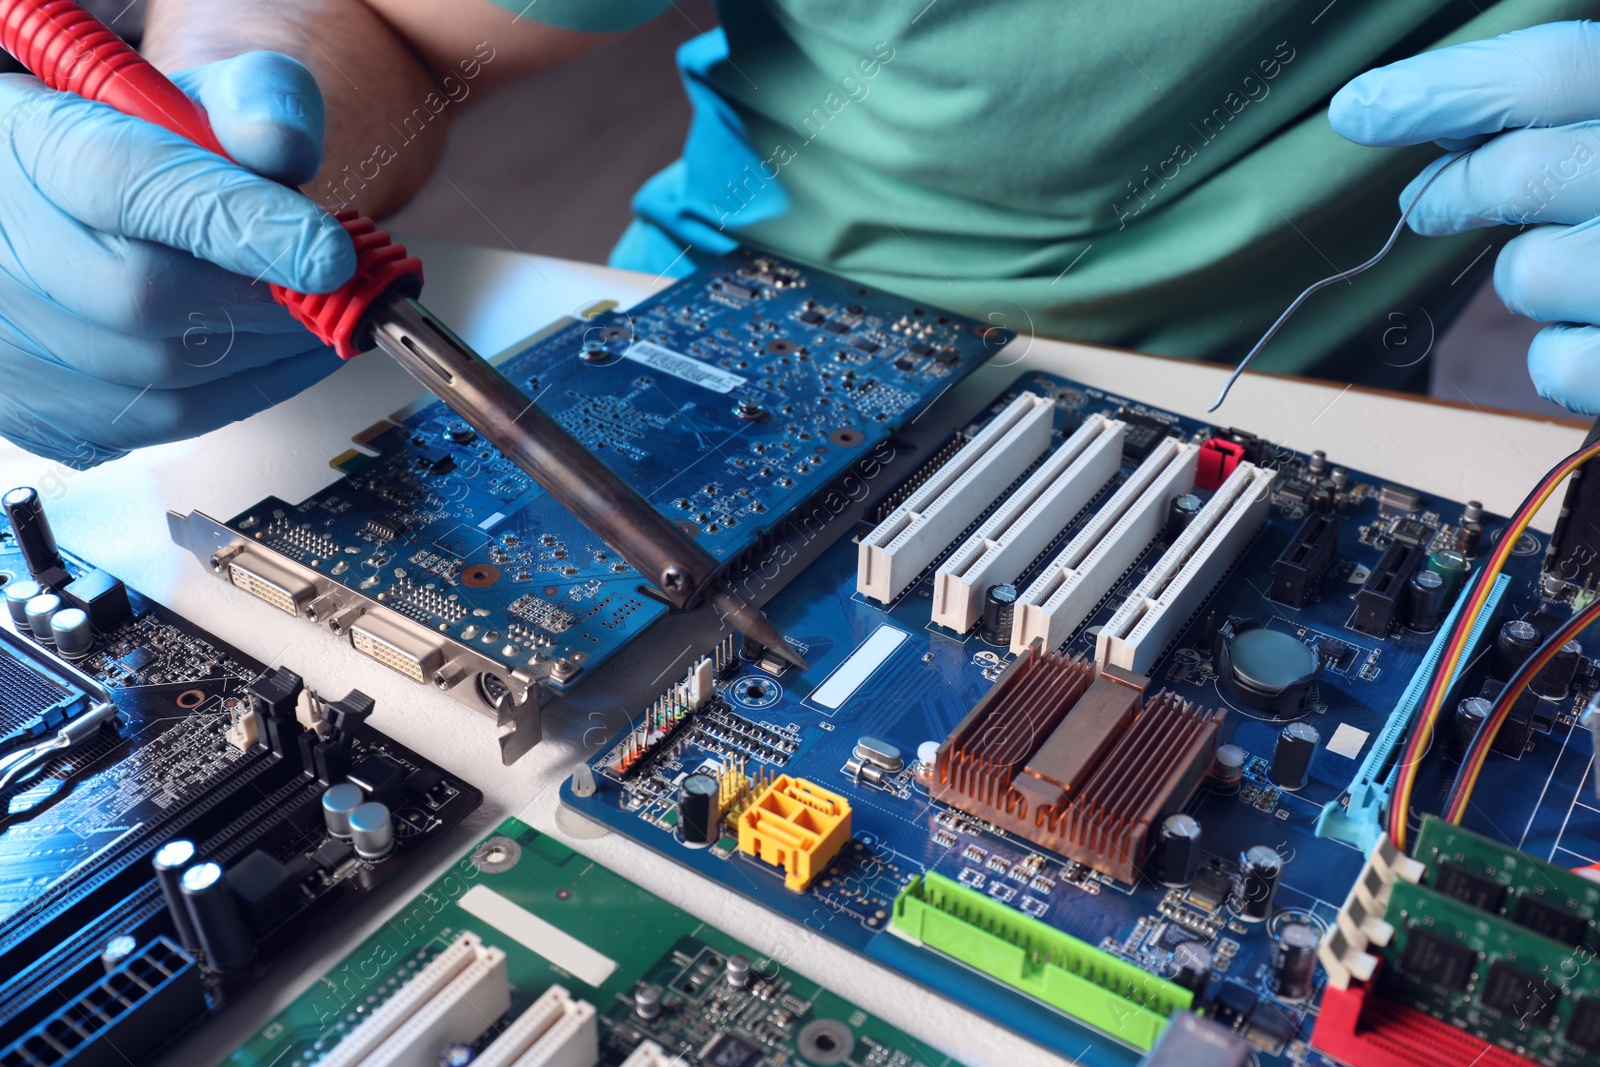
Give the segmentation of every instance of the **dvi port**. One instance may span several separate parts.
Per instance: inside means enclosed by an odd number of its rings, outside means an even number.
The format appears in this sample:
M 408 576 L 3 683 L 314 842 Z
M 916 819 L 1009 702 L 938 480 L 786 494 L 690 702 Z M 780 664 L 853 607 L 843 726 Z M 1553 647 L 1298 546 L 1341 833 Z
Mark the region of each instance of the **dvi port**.
M 417 682 L 427 684 L 443 662 L 443 654 L 438 644 L 413 632 L 402 623 L 369 612 L 349 626 L 350 641 L 356 651 Z
M 228 576 L 233 585 L 268 604 L 292 615 L 298 615 L 301 606 L 311 598 L 315 591 L 312 583 L 281 564 L 246 551 L 228 563 Z

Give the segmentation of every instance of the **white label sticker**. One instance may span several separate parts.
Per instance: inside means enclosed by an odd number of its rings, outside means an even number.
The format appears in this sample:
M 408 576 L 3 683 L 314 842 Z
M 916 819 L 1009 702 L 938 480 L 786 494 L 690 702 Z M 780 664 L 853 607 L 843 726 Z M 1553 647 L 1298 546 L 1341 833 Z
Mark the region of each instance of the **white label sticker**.
M 625 353 L 626 357 L 678 378 L 720 393 L 726 394 L 746 383 L 747 379 L 651 342 L 640 340 L 633 343 Z
M 1342 722 L 1334 733 L 1327 746 L 1328 751 L 1354 760 L 1359 754 L 1369 736 L 1368 732 Z
M 810 701 L 826 708 L 837 709 L 875 672 L 906 639 L 908 634 L 890 625 L 881 625 L 838 667 L 811 693 Z
M 591 986 L 602 987 L 619 966 L 614 960 L 484 885 L 476 885 L 456 902 L 458 907 L 517 941 L 530 950 Z

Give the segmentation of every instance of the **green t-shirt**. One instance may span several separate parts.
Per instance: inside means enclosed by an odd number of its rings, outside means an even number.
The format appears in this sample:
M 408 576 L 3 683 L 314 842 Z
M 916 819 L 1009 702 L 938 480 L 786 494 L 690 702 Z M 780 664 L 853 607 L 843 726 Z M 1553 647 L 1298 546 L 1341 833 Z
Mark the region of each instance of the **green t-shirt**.
M 1439 148 L 1376 149 L 1353 146 L 1333 133 L 1324 114 L 1329 96 L 1359 71 L 1427 49 L 1587 13 L 1600 5 L 1573 0 L 1212 0 L 871 0 L 720 0 L 722 28 L 683 45 L 678 61 L 695 113 L 681 159 L 651 179 L 634 199 L 636 220 L 612 256 L 614 265 L 678 275 L 736 243 L 750 244 L 880 287 L 1030 332 L 1177 356 L 1235 361 L 1304 285 L 1368 258 L 1397 220 L 1397 193 Z M 1480 231 L 1448 239 L 1404 235 L 1386 261 L 1356 281 L 1317 294 L 1258 359 L 1257 368 L 1393 385 L 1416 385 L 1433 335 L 1487 271 L 1504 231 Z M 665 10 L 667 0 L 538 0 L 526 17 L 579 29 L 617 28 Z

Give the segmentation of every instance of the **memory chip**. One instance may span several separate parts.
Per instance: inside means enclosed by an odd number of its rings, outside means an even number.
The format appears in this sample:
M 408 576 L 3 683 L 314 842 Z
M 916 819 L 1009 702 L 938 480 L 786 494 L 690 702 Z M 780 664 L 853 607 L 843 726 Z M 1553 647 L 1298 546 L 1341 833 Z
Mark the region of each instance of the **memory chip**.
M 702 1052 L 700 1062 L 707 1067 L 753 1067 L 761 1060 L 763 1053 L 758 1047 L 735 1033 L 726 1032 L 717 1036 Z
M 1413 978 L 1457 991 L 1466 989 L 1476 964 L 1476 953 L 1471 949 L 1449 938 L 1412 925 L 1409 929 L 1407 941 L 1401 960 L 1401 970 Z
M 1514 1018 L 1523 1025 L 1542 1027 L 1547 1023 L 1554 1011 L 1560 991 L 1536 975 L 1506 963 L 1502 960 L 1497 960 L 1490 966 L 1480 999 L 1483 1004 Z
M 1565 1034 L 1566 1042 L 1590 1052 L 1600 1053 L 1600 998 L 1584 996 L 1575 1001 Z
M 1524 893 L 1519 895 L 1512 918 L 1519 925 L 1565 945 L 1576 947 L 1582 944 L 1588 926 L 1583 918 L 1568 909 L 1547 902 L 1537 897 Z
M 1437 878 L 1434 888 L 1444 895 L 1480 910 L 1497 914 L 1503 905 L 1507 890 L 1506 886 L 1487 877 L 1447 860 L 1439 863 Z

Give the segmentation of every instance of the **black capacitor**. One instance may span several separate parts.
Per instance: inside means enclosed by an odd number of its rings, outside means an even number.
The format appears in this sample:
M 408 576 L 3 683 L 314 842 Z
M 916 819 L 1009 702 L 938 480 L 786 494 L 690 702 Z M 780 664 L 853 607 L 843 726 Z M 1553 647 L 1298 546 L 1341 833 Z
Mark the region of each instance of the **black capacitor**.
M 1497 634 L 1491 657 L 1490 672 L 1493 677 L 1506 682 L 1536 650 L 1541 641 L 1538 631 L 1529 621 L 1519 619 L 1505 621 Z
M 157 849 L 152 859 L 154 870 L 176 932 L 182 946 L 192 954 L 198 954 L 200 946 L 180 889 L 179 881 L 183 870 L 192 865 L 197 851 L 195 844 L 188 839 L 176 839 L 167 842 Z
M 1308 925 L 1296 922 L 1285 923 L 1278 932 L 1273 944 L 1271 964 L 1276 991 L 1281 1000 L 1302 1000 L 1309 996 L 1313 989 L 1316 954 L 1319 939 L 1315 931 Z
M 1202 509 L 1203 503 L 1199 497 L 1191 493 L 1185 493 L 1173 499 L 1169 506 L 1167 519 L 1160 538 L 1164 543 L 1169 544 L 1177 540 Z
M 1270 916 L 1283 865 L 1281 855 L 1270 846 L 1258 845 L 1245 850 L 1241 855 L 1239 874 L 1236 880 L 1232 904 L 1240 919 L 1251 922 L 1264 921 Z
M 1308 495 L 1307 503 L 1310 510 L 1320 514 L 1329 514 L 1333 512 L 1335 504 L 1335 498 L 1332 490 L 1323 486 L 1315 487 Z
M 1172 981 L 1199 997 L 1203 993 L 1209 980 L 1213 964 L 1213 953 L 1199 941 L 1183 941 L 1175 947 L 1172 954 L 1175 971 Z
M 748 664 L 754 664 L 761 659 L 766 650 L 766 646 L 748 634 L 742 634 L 738 655 L 738 658 Z
M 707 846 L 718 840 L 720 835 L 719 781 L 709 774 L 697 773 L 685 777 L 679 786 L 677 794 L 678 829 L 684 843 L 694 846 Z
M 1473 696 L 1461 699 L 1454 712 L 1449 739 L 1447 743 L 1447 755 L 1450 760 L 1458 762 L 1463 759 L 1477 732 L 1492 708 L 1492 703 L 1485 698 Z
M 1538 697 L 1553 700 L 1560 700 L 1566 697 L 1582 657 L 1582 646 L 1577 640 L 1568 642 L 1560 648 L 1546 666 L 1533 677 L 1529 686 Z
M 1309 771 L 1316 748 L 1320 741 L 1320 734 L 1313 726 L 1304 722 L 1294 722 L 1285 726 L 1278 734 L 1269 768 L 1269 777 L 1281 790 L 1294 791 L 1304 788 L 1309 779 Z
M 1437 629 L 1448 611 L 1448 601 L 1449 583 L 1444 575 L 1432 570 L 1418 570 L 1411 578 L 1407 585 L 1404 615 L 1404 621 L 1407 628 L 1416 632 L 1428 633 Z
M 66 578 L 65 566 L 37 491 L 31 487 L 21 487 L 8 490 L 0 500 L 30 574 L 39 579 L 46 586 L 54 585 Z
M 1482 504 L 1477 501 L 1468 501 L 1459 522 L 1457 540 L 1457 550 L 1465 557 L 1476 557 L 1480 548 L 1484 530 L 1483 524 L 1484 512 Z
M 254 957 L 254 948 L 243 919 L 218 863 L 203 862 L 187 867 L 180 879 L 180 886 L 190 918 L 206 961 L 213 970 L 221 972 L 236 971 L 248 965 Z
M 1192 881 L 1200 863 L 1202 827 L 1191 815 L 1177 813 L 1167 817 L 1160 826 L 1151 864 L 1151 874 L 1156 881 L 1169 886 L 1186 886 Z
M 1008 583 L 991 585 L 985 595 L 980 632 L 981 639 L 990 644 L 1009 646 L 1012 634 L 1015 604 L 1019 594 L 1016 586 Z

